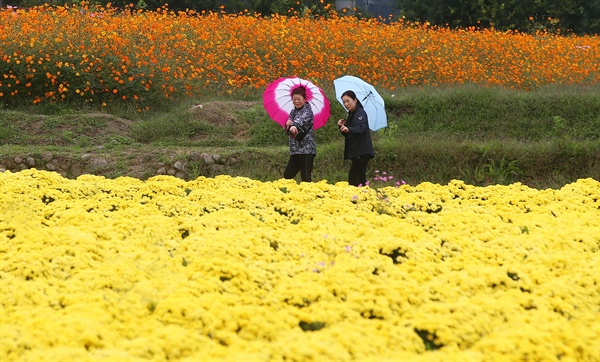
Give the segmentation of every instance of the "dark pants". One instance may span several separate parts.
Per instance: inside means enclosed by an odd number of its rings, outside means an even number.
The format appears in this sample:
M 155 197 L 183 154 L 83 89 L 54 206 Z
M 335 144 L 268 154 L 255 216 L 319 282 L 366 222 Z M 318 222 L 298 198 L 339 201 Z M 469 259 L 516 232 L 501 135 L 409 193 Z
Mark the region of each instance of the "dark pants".
M 371 157 L 367 155 L 361 156 L 351 159 L 351 166 L 348 177 L 348 183 L 353 186 L 365 186 L 367 181 L 366 176 L 367 166 L 369 161 Z
M 311 176 L 315 154 L 297 154 L 295 155 L 290 155 L 289 160 L 283 175 L 285 179 L 293 179 L 297 174 L 300 170 L 301 178 L 302 182 L 312 182 Z

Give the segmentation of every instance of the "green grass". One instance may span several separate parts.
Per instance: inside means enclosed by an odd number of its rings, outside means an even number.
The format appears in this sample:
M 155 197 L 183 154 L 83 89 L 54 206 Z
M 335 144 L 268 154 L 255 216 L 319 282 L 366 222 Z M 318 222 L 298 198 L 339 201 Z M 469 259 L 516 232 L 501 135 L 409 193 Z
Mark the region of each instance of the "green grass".
M 373 134 L 376 156 L 370 164 L 369 177 L 374 177 L 377 170 L 393 175 L 395 180 L 416 184 L 427 181 L 444 184 L 456 178 L 475 185 L 522 183 L 538 188 L 558 187 L 581 178 L 591 177 L 600 180 L 600 86 L 555 86 L 528 92 L 465 85 L 460 87 L 440 87 L 405 89 L 396 92 L 382 91 L 388 115 L 388 127 Z M 102 110 L 63 104 L 0 110 L 0 165 L 7 164 L 9 159 L 25 153 L 51 151 L 75 159 L 83 152 L 93 152 L 95 147 L 116 155 L 146 150 L 168 160 L 171 154 L 187 154 L 202 152 L 232 156 L 238 162 L 223 168 L 228 174 L 267 181 L 281 177 L 288 155 L 287 140 L 280 126 L 271 120 L 264 109 L 259 95 L 242 99 L 212 98 L 160 103 L 149 112 L 139 113 L 125 106 L 106 108 Z M 319 147 L 312 179 L 336 182 L 346 180 L 349 163 L 343 161 L 343 140 L 337 131 L 336 120 L 345 117 L 345 111 L 330 91 L 332 115 L 327 125 L 315 132 Z M 191 158 L 186 177 L 214 176 L 216 171 Z M 122 156 L 107 176 L 127 175 L 128 163 L 135 158 Z M 117 119 L 126 120 L 130 127 L 127 133 L 109 128 Z
M 579 140 L 598 139 L 600 134 L 600 87 L 582 87 L 566 86 L 562 88 L 550 88 L 529 92 L 522 92 L 490 88 L 481 88 L 473 86 L 466 86 L 459 88 L 433 88 L 402 94 L 385 100 L 391 120 L 387 132 L 394 136 L 403 133 L 442 135 L 458 140 L 478 141 L 491 139 L 528 141 L 562 137 L 568 137 Z

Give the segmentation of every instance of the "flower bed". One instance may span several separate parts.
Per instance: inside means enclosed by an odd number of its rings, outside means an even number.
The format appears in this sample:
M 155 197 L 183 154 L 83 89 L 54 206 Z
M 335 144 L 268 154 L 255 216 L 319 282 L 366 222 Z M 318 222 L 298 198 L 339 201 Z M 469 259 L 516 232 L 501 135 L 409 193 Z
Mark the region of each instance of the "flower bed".
M 400 91 L 403 87 L 473 84 L 528 90 L 557 84 L 576 85 L 592 85 L 600 82 L 600 36 L 581 36 L 544 33 L 529 34 L 472 28 L 455 30 L 410 23 L 400 20 L 387 24 L 376 20 L 332 15 L 322 19 L 306 17 L 264 17 L 235 14 L 158 11 L 124 10 L 94 6 L 44 6 L 25 9 L 8 8 L 0 10 L 0 99 L 5 104 L 67 102 L 100 105 L 115 103 L 133 103 L 142 111 L 170 98 L 186 95 L 198 99 L 208 95 L 255 94 L 279 76 L 298 76 L 312 80 L 327 91 L 333 89 L 332 80 L 344 75 L 357 75 L 383 90 Z
M 123 177 L 113 180 L 86 174 L 72 181 L 52 172 L 29 170 L 0 173 L 0 360 L 213 360 L 373 360 L 392 359 L 417 361 L 598 360 L 600 332 L 600 181 L 583 179 L 557 190 L 535 190 L 522 185 L 475 187 L 456 180 L 446 185 L 425 183 L 415 186 L 356 188 L 343 183 L 298 184 L 289 180 L 266 182 L 223 176 L 186 181 L 170 176 L 157 176 L 146 181 Z

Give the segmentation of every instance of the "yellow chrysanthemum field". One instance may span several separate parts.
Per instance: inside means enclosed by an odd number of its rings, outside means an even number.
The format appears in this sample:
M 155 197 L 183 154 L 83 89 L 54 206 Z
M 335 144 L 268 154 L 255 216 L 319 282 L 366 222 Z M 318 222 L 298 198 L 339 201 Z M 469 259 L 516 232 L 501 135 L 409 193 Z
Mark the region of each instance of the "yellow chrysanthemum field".
M 289 180 L 267 182 L 224 176 L 186 181 L 165 175 L 144 181 L 125 177 L 110 179 L 86 174 L 73 181 L 51 172 L 30 170 L 0 173 L 1 361 L 34 360 L 258 360 L 310 361 L 315 360 L 510 361 L 598 361 L 600 357 L 600 181 L 585 178 L 556 190 L 539 190 L 520 185 L 476 187 L 457 180 L 445 185 L 427 183 L 383 188 L 356 188 L 343 183 L 300 183 Z

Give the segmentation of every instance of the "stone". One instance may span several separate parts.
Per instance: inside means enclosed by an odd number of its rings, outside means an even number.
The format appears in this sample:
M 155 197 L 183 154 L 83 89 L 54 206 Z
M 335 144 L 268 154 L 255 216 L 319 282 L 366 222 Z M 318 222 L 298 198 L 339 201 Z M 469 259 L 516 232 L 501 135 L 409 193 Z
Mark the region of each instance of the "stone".
M 83 173 L 82 169 L 81 168 L 78 164 L 74 164 L 72 165 L 71 166 L 70 171 L 72 175 L 72 176 L 77 177 L 81 176 Z
M 50 152 L 45 152 L 40 156 L 42 156 L 42 160 L 45 164 L 46 163 L 50 162 L 53 158 L 53 154 Z
M 192 152 L 188 157 L 190 161 L 198 161 L 202 160 L 202 154 L 197 152 Z
M 104 169 L 108 166 L 108 162 L 106 159 L 102 158 L 94 158 L 91 160 L 91 164 L 97 169 L 100 170 Z
M 174 168 L 179 171 L 184 171 L 185 165 L 180 161 L 176 161 L 173 165 Z
M 27 157 L 26 161 L 29 167 L 34 167 L 36 163 L 35 159 L 32 157 Z
M 223 165 L 227 164 L 226 163 L 226 158 L 225 158 L 220 155 L 214 155 L 212 156 L 216 164 Z
M 213 170 L 216 175 L 220 175 L 225 173 L 225 166 L 221 165 L 214 165 L 213 168 Z
M 213 157 L 205 153 L 202 153 L 202 157 L 204 164 L 211 165 L 215 163 Z

